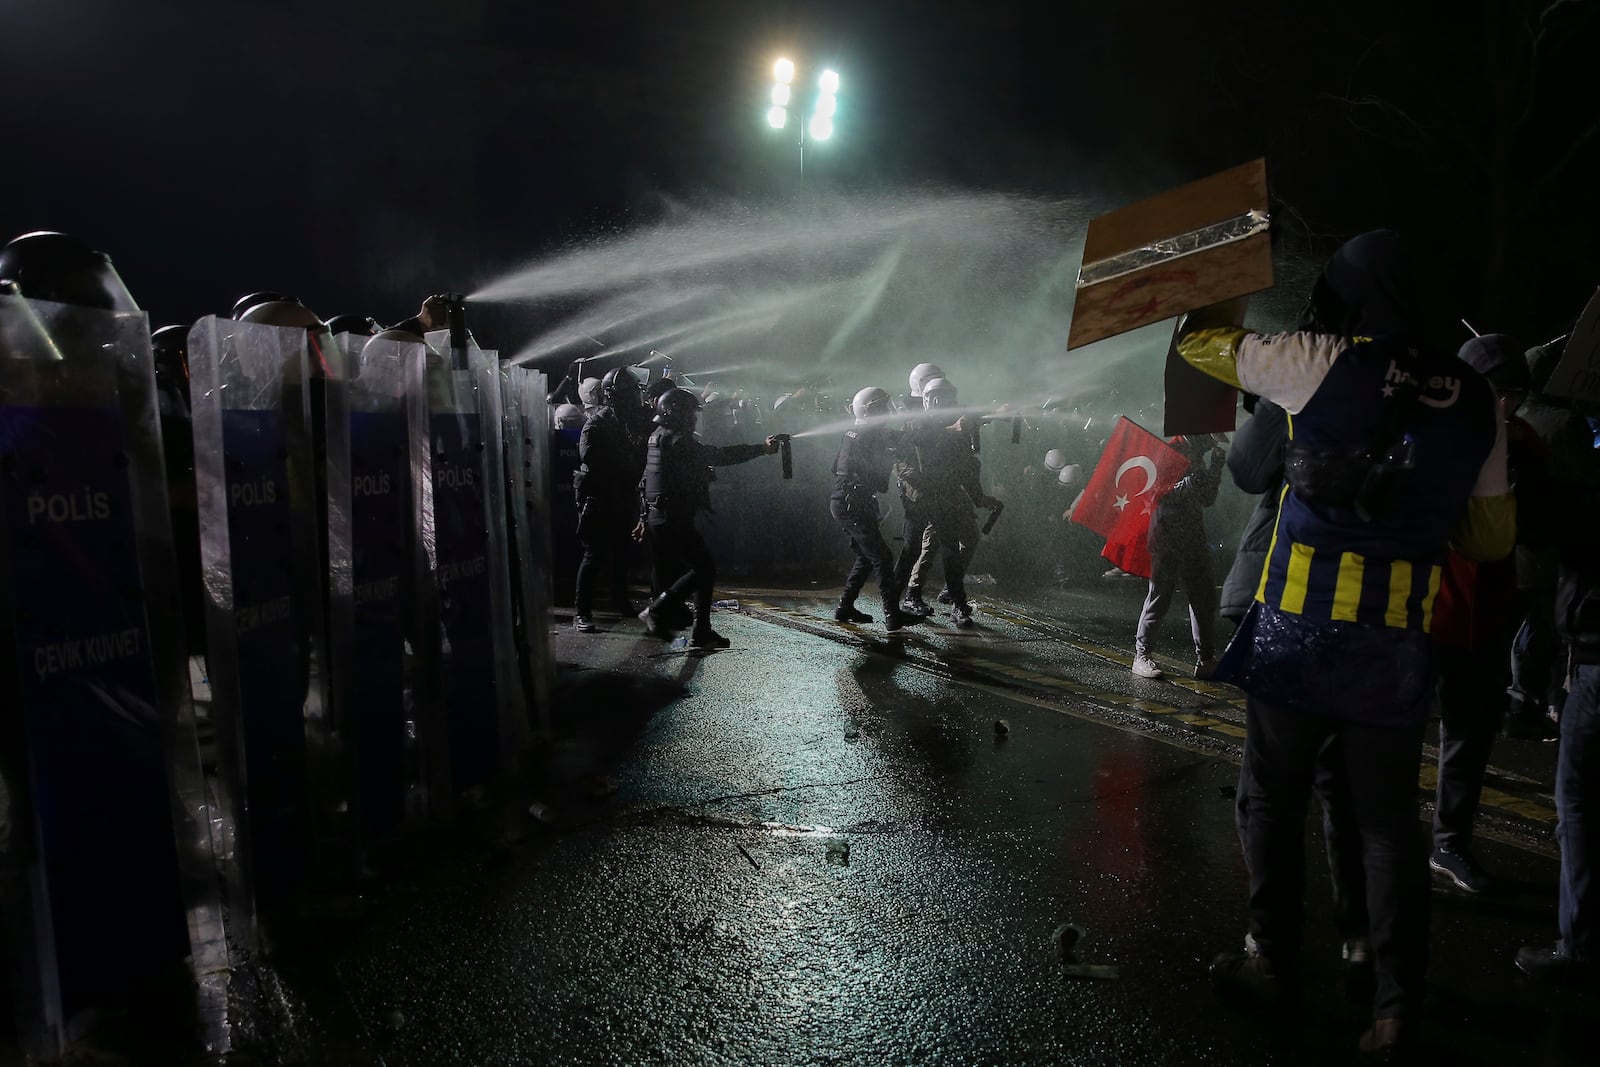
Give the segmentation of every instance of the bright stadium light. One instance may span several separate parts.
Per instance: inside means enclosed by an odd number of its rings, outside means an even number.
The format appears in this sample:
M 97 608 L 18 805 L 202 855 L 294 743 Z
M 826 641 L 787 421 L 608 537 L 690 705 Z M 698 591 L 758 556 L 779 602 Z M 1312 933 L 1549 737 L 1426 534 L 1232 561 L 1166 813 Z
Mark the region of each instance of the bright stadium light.
M 796 109 L 796 145 L 798 149 L 800 180 L 804 183 L 806 141 L 827 141 L 833 136 L 837 109 L 837 96 L 841 83 L 840 73 L 830 68 L 802 70 L 789 58 L 778 58 L 773 67 L 774 82 L 769 87 L 770 105 L 766 111 L 767 124 L 773 129 L 784 130 L 788 127 L 789 109 Z M 815 84 L 815 89 L 806 89 L 808 84 Z

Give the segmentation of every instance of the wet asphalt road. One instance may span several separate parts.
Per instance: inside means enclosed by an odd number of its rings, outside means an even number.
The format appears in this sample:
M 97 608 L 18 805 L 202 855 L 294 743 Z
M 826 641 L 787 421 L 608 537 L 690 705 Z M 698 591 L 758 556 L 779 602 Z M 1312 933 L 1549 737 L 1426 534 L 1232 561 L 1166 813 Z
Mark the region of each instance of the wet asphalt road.
M 1245 874 L 1233 830 L 1231 790 L 1237 770 L 1234 693 L 1135 679 L 1115 661 L 1137 608 L 1137 597 L 1096 588 L 1075 600 L 991 598 L 970 633 L 936 622 L 890 642 L 878 628 L 834 625 L 824 596 L 736 591 L 749 611 L 716 619 L 734 648 L 704 656 L 669 651 L 631 620 L 589 637 L 558 629 L 561 711 L 543 771 L 543 798 L 555 815 L 507 854 L 464 839 L 390 875 L 360 922 L 286 952 L 245 1061 L 392 1064 L 1312 1064 L 1349 1062 L 1365 1013 L 1346 999 L 1316 834 L 1309 834 L 1308 994 L 1302 1011 L 1270 1019 L 1221 1004 L 1208 987 L 1206 962 L 1243 938 Z M 1518 944 L 1553 938 L 1555 860 L 1540 814 L 1550 750 L 1532 745 L 1505 754 L 1529 772 L 1502 769 L 1508 807 L 1479 851 L 1504 888 L 1489 900 L 1435 892 L 1428 1063 L 1593 1063 L 1600 1046 L 1600 996 L 1546 992 L 1521 980 L 1509 961 Z M 1114 968 L 1116 977 L 1072 977 L 1057 959 L 1051 933 L 1068 921 L 1084 929 L 1076 962 Z

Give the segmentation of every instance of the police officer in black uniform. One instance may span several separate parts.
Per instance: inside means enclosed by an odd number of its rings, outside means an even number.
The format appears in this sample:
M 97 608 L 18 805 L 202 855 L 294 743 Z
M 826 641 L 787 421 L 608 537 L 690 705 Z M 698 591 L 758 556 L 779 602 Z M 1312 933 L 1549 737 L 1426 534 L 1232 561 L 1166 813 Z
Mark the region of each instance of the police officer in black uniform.
M 964 588 L 965 571 L 976 549 L 979 532 L 973 508 L 994 508 L 999 502 L 981 489 L 979 458 L 972 448 L 972 433 L 964 419 L 946 426 L 943 419 L 953 414 L 959 397 L 953 384 L 942 378 L 928 381 L 923 388 L 923 404 L 929 416 L 907 431 L 909 448 L 894 467 L 905 495 L 923 509 L 939 545 L 946 584 L 952 598 L 952 621 L 961 628 L 972 626 L 972 613 Z M 904 551 L 911 554 L 921 546 L 906 545 Z M 906 600 L 912 601 L 913 589 L 907 586 Z
M 580 465 L 573 482 L 579 507 L 577 531 L 584 552 L 576 574 L 574 628 L 581 633 L 595 632 L 592 611 L 597 570 L 604 565 L 612 567 L 614 604 L 624 617 L 634 614 L 627 593 L 627 570 L 631 534 L 635 529 L 639 511 L 638 484 L 644 469 L 650 424 L 638 380 L 625 368 L 615 368 L 601 379 L 601 406 L 585 421 L 579 440 Z
M 836 483 L 830 499 L 830 513 L 849 536 L 855 558 L 833 617 L 840 622 L 871 623 L 872 617 L 856 609 L 854 604 L 864 585 L 869 571 L 876 571 L 883 607 L 885 627 L 890 633 L 919 618 L 903 616 L 899 608 L 899 589 L 894 571 L 894 556 L 882 537 L 877 493 L 887 490 L 893 455 L 894 434 L 882 421 L 889 413 L 889 394 L 880 388 L 870 387 L 857 392 L 850 406 L 857 426 L 845 432 L 832 468 Z
M 684 604 L 691 591 L 696 599 L 692 644 L 697 648 L 714 649 L 729 647 L 730 642 L 710 628 L 710 615 L 716 563 L 694 522 L 698 512 L 710 505 L 709 488 L 712 467 L 742 463 L 780 449 L 780 438 L 771 435 L 762 443 L 713 447 L 700 442 L 694 430 L 701 405 L 699 398 L 687 390 L 675 388 L 663 393 L 657 404 L 656 429 L 649 438 L 643 485 L 644 523 L 648 525 L 656 567 L 663 581 L 673 574 L 679 575 L 639 616 L 650 634 L 667 639 L 687 622 Z

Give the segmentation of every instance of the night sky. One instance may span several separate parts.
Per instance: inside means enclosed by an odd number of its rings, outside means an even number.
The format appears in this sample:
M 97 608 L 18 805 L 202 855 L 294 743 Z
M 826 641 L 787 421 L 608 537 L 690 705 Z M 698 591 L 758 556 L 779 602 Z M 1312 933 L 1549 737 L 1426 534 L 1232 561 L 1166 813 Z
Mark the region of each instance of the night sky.
M 808 152 L 808 187 L 840 194 L 914 188 L 1085 195 L 1121 203 L 1265 153 L 1282 248 L 1319 257 L 1350 233 L 1383 224 L 1419 233 L 1447 272 L 1457 306 L 1485 327 L 1550 336 L 1569 323 L 1600 279 L 1594 192 L 1600 159 L 1592 60 L 1600 51 L 1600 13 L 1595 2 L 1448 4 L 1370 3 L 1320 5 L 1244 0 L 1224 5 L 1161 0 L 1112 4 L 984 2 L 538 2 L 531 0 L 8 0 L 0 9 L 7 156 L 4 230 L 63 229 L 107 251 L 157 325 L 227 310 L 238 295 L 261 288 L 294 292 L 322 315 L 356 311 L 394 322 L 432 291 L 470 289 L 535 257 L 651 222 L 669 205 L 735 197 L 759 205 L 797 194 L 795 148 L 763 125 L 771 63 L 779 54 L 842 72 L 838 137 Z

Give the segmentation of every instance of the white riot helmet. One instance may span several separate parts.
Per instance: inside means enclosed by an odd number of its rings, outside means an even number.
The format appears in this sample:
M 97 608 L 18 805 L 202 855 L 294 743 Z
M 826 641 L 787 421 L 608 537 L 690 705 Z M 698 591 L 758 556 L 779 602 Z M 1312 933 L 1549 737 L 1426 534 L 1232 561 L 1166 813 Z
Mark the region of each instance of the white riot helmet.
M 865 422 L 871 417 L 888 415 L 890 398 L 886 391 L 877 387 L 867 387 L 857 392 L 850 404 L 850 410 L 858 424 Z
M 929 410 L 937 408 L 954 408 L 958 402 L 958 394 L 955 384 L 944 377 L 934 377 L 923 383 L 921 395 L 924 409 Z
M 1063 452 L 1058 449 L 1049 449 L 1044 456 L 1044 463 L 1047 468 L 1053 471 L 1062 471 L 1066 466 L 1066 458 Z
M 558 406 L 553 413 L 555 428 L 564 430 L 573 429 L 582 429 L 585 419 L 584 413 L 581 407 L 575 404 L 565 403 Z
M 579 400 L 583 407 L 588 408 L 599 406 L 602 402 L 602 379 L 597 377 L 584 378 L 579 384 L 578 391 Z
M 908 381 L 911 398 L 922 398 L 925 384 L 930 380 L 944 378 L 944 373 L 937 365 L 930 363 L 920 363 L 911 372 Z

